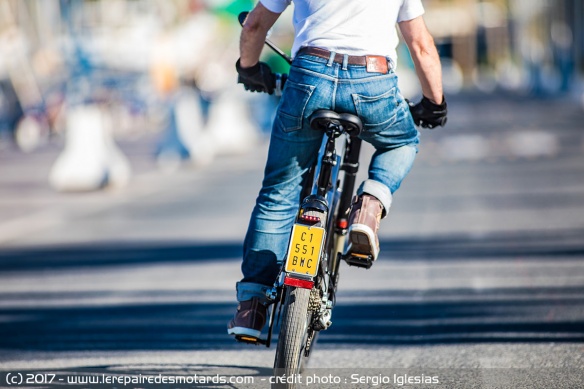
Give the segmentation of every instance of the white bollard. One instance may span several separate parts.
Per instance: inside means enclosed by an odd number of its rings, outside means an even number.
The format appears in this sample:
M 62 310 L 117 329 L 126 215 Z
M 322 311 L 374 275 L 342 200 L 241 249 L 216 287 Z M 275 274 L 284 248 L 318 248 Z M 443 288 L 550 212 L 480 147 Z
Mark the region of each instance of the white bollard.
M 57 191 L 93 191 L 109 186 L 123 186 L 128 182 L 131 174 L 131 169 L 127 159 L 114 143 L 111 131 L 111 123 L 106 114 L 97 106 L 89 105 L 73 107 L 67 112 L 65 148 L 53 166 L 49 178 L 50 183 Z
M 177 98 L 175 108 L 175 116 L 178 136 L 188 151 L 192 164 L 196 166 L 204 166 L 210 164 L 214 158 L 216 152 L 214 143 L 209 132 L 204 125 L 203 116 L 200 103 L 198 97 L 191 91 L 182 91 Z
M 207 129 L 215 141 L 217 152 L 223 154 L 243 153 L 251 150 L 253 146 L 257 144 L 259 137 L 259 132 L 257 126 L 251 121 L 245 92 L 241 85 L 235 85 L 235 86 L 223 92 L 217 100 L 213 102 L 209 114 L 208 128 Z

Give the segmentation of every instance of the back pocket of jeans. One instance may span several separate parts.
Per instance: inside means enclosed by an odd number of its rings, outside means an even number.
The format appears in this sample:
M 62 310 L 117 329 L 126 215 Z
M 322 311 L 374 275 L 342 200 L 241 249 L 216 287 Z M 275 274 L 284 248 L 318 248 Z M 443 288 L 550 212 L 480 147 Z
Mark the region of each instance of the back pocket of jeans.
M 300 130 L 302 127 L 303 115 L 309 100 L 315 88 L 315 86 L 299 84 L 288 80 L 282 98 L 276 117 L 276 119 L 284 132 L 291 132 Z
M 363 122 L 365 129 L 391 125 L 395 120 L 397 115 L 398 101 L 396 95 L 397 89 L 394 87 L 381 95 L 375 96 L 365 96 L 357 94 L 352 95 L 353 101 L 355 105 L 357 113 Z

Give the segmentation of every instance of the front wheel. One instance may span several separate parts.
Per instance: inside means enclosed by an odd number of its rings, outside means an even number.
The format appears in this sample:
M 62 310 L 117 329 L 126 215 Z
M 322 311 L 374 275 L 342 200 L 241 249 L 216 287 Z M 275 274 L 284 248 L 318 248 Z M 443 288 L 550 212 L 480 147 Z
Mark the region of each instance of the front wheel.
M 280 330 L 274 366 L 274 374 L 276 382 L 271 388 L 296 388 L 296 382 L 285 382 L 290 380 L 290 377 L 295 377 L 302 371 L 305 349 L 309 335 L 309 326 L 312 313 L 308 311 L 311 290 L 307 289 L 291 287 L 286 287 L 283 311 L 282 324 Z

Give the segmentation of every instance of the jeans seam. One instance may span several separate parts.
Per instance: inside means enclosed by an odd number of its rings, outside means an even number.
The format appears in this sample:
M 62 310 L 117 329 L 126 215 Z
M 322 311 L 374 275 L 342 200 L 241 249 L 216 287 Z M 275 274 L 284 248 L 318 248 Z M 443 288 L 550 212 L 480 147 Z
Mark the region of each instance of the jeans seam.
M 317 78 L 327 79 L 325 80 L 334 81 L 336 76 L 332 76 L 325 74 L 313 71 L 314 70 L 305 69 L 301 67 L 294 67 L 293 71 L 297 72 L 301 72 Z
M 337 66 L 335 69 L 335 75 L 333 79 L 333 85 L 332 98 L 331 105 L 333 112 L 336 108 L 336 96 L 338 87 L 338 83 L 339 69 Z

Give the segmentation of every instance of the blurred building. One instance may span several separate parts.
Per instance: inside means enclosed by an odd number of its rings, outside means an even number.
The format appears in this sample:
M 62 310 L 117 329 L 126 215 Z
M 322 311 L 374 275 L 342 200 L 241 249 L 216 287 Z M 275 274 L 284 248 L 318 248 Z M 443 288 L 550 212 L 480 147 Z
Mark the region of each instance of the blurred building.
M 452 59 L 452 64 L 460 73 L 463 85 L 472 85 L 492 89 L 498 86 L 510 89 L 523 89 L 535 93 L 562 93 L 581 87 L 581 79 L 584 72 L 584 4 L 581 0 L 425 0 L 427 22 L 438 43 L 443 57 Z
M 205 98 L 234 85 L 233 63 L 237 56 L 239 28 L 235 14 L 253 7 L 252 0 L 0 0 L 0 141 L 27 116 L 39 125 L 35 132 L 55 131 L 63 102 L 88 99 L 124 101 L 109 107 L 118 110 L 123 105 L 132 114 L 148 103 L 155 91 L 166 93 L 185 81 L 199 88 Z M 424 0 L 427 24 L 435 37 L 444 61 L 445 84 L 451 94 L 465 87 L 477 87 L 488 92 L 500 88 L 537 94 L 555 95 L 570 92 L 584 94 L 584 0 Z M 285 28 L 276 31 L 274 39 L 285 48 L 290 45 L 291 31 Z M 274 67 L 285 72 L 286 67 L 272 57 Z
M 59 118 L 64 108 L 76 104 L 99 103 L 116 117 L 116 131 L 131 129 L 143 130 L 158 127 L 156 107 L 164 104 L 170 93 L 174 93 L 183 85 L 193 86 L 208 95 L 219 93 L 228 86 L 234 86 L 233 64 L 237 57 L 238 34 L 240 30 L 235 14 L 252 6 L 251 0 L 0 0 L 0 140 L 15 136 L 18 142 L 21 121 L 28 116 L 34 116 L 39 125 L 33 133 L 62 132 Z

